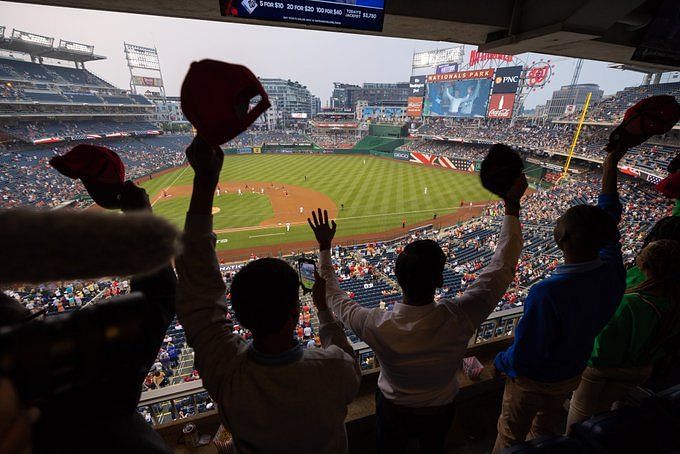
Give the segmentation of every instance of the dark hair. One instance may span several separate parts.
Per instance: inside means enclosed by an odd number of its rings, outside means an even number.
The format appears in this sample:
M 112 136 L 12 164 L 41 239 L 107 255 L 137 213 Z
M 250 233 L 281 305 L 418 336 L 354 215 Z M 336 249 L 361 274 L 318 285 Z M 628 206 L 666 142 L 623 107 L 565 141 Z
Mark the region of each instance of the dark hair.
M 564 236 L 572 247 L 583 251 L 596 253 L 606 244 L 615 241 L 617 233 L 617 226 L 615 220 L 605 211 L 595 206 L 582 204 L 574 206 L 568 209 L 561 217 Z
M 266 335 L 274 333 L 281 329 L 297 308 L 299 297 L 299 280 L 296 272 L 289 264 L 282 260 L 273 258 L 265 258 L 250 262 L 238 271 L 233 279 L 231 287 L 231 298 L 236 317 L 243 326 L 252 331 L 254 335 Z
M 397 280 L 407 298 L 412 301 L 421 301 L 427 298 L 431 298 L 436 288 L 440 286 L 446 258 L 440 246 L 434 240 L 417 240 L 407 245 L 397 258 L 395 268 Z
M 664 240 L 671 240 L 680 241 L 680 216 L 670 216 L 661 219 L 650 229 L 643 243 L 643 248 L 653 241 Z
M 497 195 L 502 196 L 506 194 L 523 171 L 524 165 L 521 158 L 518 153 L 508 146 L 503 144 L 495 144 L 490 147 L 487 155 L 481 163 L 480 174 L 481 182 L 484 188 Z

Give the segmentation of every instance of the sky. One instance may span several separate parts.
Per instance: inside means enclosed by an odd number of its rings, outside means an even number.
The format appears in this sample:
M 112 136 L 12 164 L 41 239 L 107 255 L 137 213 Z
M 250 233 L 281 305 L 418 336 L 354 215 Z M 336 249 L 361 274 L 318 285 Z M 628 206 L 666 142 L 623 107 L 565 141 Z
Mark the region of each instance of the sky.
M 249 67 L 257 76 L 297 80 L 308 87 L 313 94 L 320 97 L 324 107 L 332 92 L 333 82 L 355 83 L 408 81 L 411 74 L 412 52 L 451 47 L 451 43 L 271 27 L 86 10 L 14 3 L 0 1 L 0 26 L 6 26 L 6 36 L 14 29 L 55 37 L 55 44 L 60 39 L 94 45 L 96 53 L 106 56 L 107 60 L 87 63 L 86 68 L 119 88 L 129 87 L 129 75 L 123 51 L 123 42 L 157 48 L 167 95 L 178 96 L 183 77 L 192 61 L 208 58 L 242 64 Z M 638 73 L 609 69 L 606 62 L 585 61 L 579 83 L 598 83 L 607 96 L 625 87 L 640 84 L 643 76 Z M 541 58 L 554 60 L 555 74 L 550 83 L 527 97 L 524 108 L 531 108 L 548 100 L 554 90 L 571 82 L 575 59 L 524 53 L 518 57 L 531 61 Z M 468 52 L 476 47 L 466 46 Z

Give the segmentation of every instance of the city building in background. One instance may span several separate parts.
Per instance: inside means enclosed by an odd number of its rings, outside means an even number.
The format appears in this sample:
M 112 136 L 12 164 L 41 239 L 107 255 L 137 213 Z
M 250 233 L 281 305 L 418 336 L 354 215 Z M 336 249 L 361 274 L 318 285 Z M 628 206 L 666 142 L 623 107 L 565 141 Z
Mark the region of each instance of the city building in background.
M 578 84 L 562 86 L 559 90 L 554 91 L 551 98 L 546 104 L 543 116 L 552 119 L 558 118 L 578 112 L 581 110 L 585 103 L 588 93 L 592 93 L 591 103 L 597 102 L 603 98 L 603 92 L 597 84 Z
M 334 88 L 331 99 L 331 107 L 337 109 L 357 109 L 357 102 L 364 101 L 371 106 L 402 106 L 406 107 L 410 90 L 408 82 L 388 83 L 365 83 L 361 86 L 336 82 Z
M 277 127 L 285 129 L 290 128 L 296 128 L 303 129 L 312 115 L 313 107 L 316 103 L 307 87 L 298 82 L 285 79 L 271 78 L 261 78 L 260 80 L 271 101 L 272 105 L 275 105 L 278 112 Z
M 150 98 L 156 106 L 156 113 L 154 121 L 164 126 L 164 129 L 171 131 L 180 130 L 191 130 L 191 125 L 185 117 L 182 111 L 180 98 L 176 96 L 172 97 L 154 97 Z

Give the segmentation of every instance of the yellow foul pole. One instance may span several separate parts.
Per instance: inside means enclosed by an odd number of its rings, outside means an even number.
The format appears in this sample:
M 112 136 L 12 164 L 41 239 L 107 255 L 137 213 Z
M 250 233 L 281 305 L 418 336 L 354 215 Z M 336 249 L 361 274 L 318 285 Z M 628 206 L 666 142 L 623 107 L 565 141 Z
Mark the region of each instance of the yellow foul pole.
M 570 163 L 576 146 L 589 105 L 591 98 L 592 94 L 593 93 L 589 92 L 586 99 L 579 121 L 569 152 L 563 171 L 562 178 L 567 177 Z

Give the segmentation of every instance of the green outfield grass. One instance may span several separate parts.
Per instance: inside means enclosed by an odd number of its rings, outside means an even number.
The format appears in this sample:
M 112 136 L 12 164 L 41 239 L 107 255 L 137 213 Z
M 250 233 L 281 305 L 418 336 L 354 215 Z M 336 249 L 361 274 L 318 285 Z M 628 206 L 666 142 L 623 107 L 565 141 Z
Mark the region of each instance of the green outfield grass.
M 325 194 L 335 201 L 338 209 L 343 202 L 345 209 L 339 212 L 337 237 L 368 233 L 375 233 L 400 227 L 403 217 L 410 223 L 431 219 L 435 211 L 439 216 L 455 212 L 461 201 L 481 201 L 495 198 L 481 186 L 477 175 L 460 173 L 440 168 L 411 164 L 394 160 L 363 156 L 335 155 L 242 155 L 226 156 L 220 181 L 260 181 L 264 183 L 274 181 L 308 188 Z M 214 216 L 215 229 L 254 226 L 272 216 L 273 212 L 267 197 L 257 194 L 229 195 L 217 197 L 215 204 L 221 211 Z M 218 249 L 237 249 L 263 245 L 282 244 L 282 252 L 287 252 L 284 243 L 314 239 L 306 224 L 293 226 L 289 233 L 282 227 L 218 234 Z M 183 168 L 142 183 L 152 198 L 164 187 L 192 185 L 193 173 L 190 168 Z M 188 203 L 188 197 L 181 197 L 159 200 L 154 207 L 154 212 L 167 218 L 178 226 L 182 226 Z M 427 185 L 428 193 L 423 193 Z

